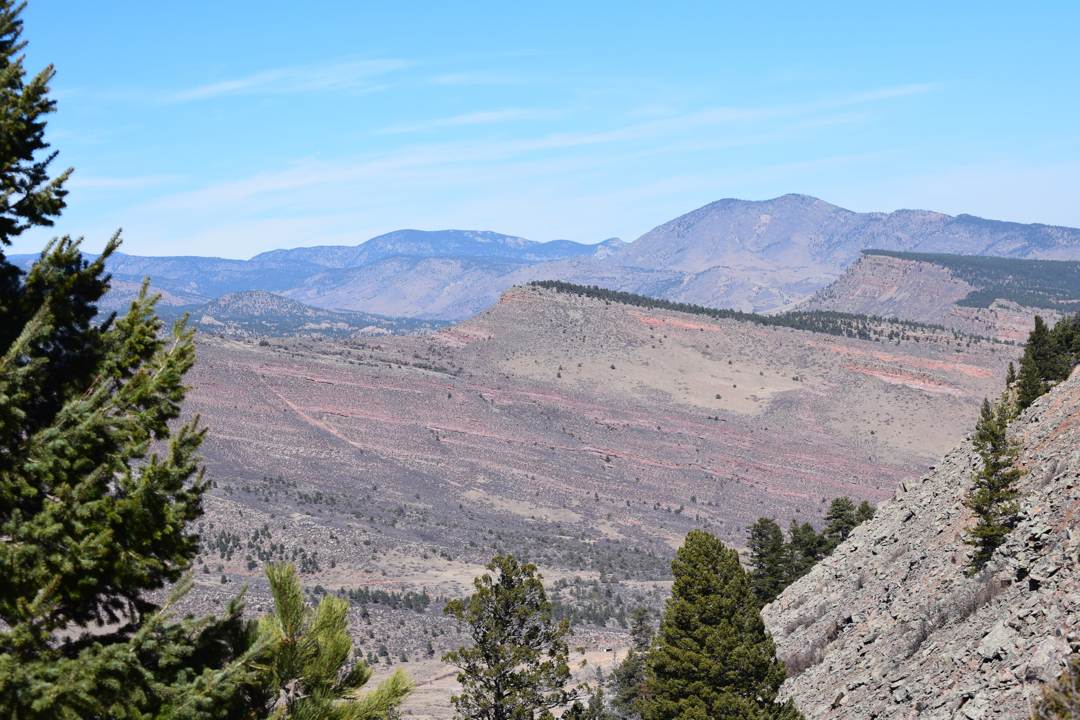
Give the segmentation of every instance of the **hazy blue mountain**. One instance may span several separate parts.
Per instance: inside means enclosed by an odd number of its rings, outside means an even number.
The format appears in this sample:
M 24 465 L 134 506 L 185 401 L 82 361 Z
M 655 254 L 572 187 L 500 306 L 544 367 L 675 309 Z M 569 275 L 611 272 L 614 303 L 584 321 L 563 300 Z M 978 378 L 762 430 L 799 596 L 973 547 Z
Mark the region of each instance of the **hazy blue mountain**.
M 765 201 L 719 200 L 652 229 L 614 255 L 612 259 L 619 264 L 696 273 L 712 267 L 767 263 L 777 268 L 816 265 L 842 269 L 855 260 L 861 250 L 872 248 L 897 251 L 1065 260 L 1080 259 L 1080 229 L 1003 222 L 962 215 L 955 217 L 930 211 L 901 210 L 891 213 L 856 213 L 809 196 L 792 194 Z
M 567 240 L 556 240 L 543 243 L 487 231 L 446 230 L 442 231 L 401 230 L 375 237 L 355 247 L 323 246 L 270 251 L 251 258 L 254 263 L 300 262 L 330 268 L 351 268 L 362 267 L 390 257 L 465 258 L 479 258 L 505 260 L 521 263 L 535 263 L 591 255 L 598 250 L 598 245 L 587 245 Z M 623 244 L 616 237 L 602 243 L 604 248 Z
M 495 304 L 506 288 L 536 280 L 556 278 L 583 284 L 598 284 L 610 289 L 658 293 L 681 284 L 686 274 L 609 265 L 594 257 L 579 257 L 540 263 L 520 263 L 490 259 L 393 256 L 359 268 L 331 269 L 308 278 L 299 287 L 283 292 L 285 296 L 316 306 L 360 310 L 392 316 L 404 316 L 461 321 Z
M 490 306 L 512 284 L 538 279 L 555 279 L 662 297 L 674 301 L 763 312 L 791 307 L 836 280 L 864 249 L 1054 260 L 1080 260 L 1080 230 L 1046 225 L 1028 225 L 918 210 L 901 210 L 891 213 L 856 213 L 806 195 L 787 195 L 767 201 L 720 200 L 664 223 L 627 245 L 615 237 L 593 246 L 562 240 L 543 243 L 488 231 L 451 230 L 437 231 L 401 230 L 378 236 L 357 246 L 328 246 L 275 250 L 244 260 L 198 257 L 143 257 L 120 254 L 111 260 L 108 269 L 127 284 L 109 296 L 121 303 L 144 276 L 152 276 L 154 287 L 171 294 L 162 302 L 174 304 L 249 290 L 265 290 L 318 307 L 432 319 L 461 320 Z M 15 256 L 20 263 L 30 263 L 37 256 Z
M 871 248 L 900 251 L 1065 260 L 1080 259 L 1080 229 L 992 221 L 965 215 L 956 217 L 923 210 L 901 210 L 891 213 L 856 213 L 806 195 L 787 195 L 767 201 L 719 200 L 656 227 L 611 256 L 609 262 L 626 266 L 679 271 L 692 275 L 681 288 L 673 289 L 668 299 L 714 306 L 761 311 L 789 307 L 837 279 L 862 251 Z

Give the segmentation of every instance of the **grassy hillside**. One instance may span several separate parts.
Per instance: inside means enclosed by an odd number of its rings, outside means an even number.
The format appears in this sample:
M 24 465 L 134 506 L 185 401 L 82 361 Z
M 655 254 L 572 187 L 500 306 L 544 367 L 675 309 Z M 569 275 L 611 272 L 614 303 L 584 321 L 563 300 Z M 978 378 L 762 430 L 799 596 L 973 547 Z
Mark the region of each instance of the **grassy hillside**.
M 1080 261 L 1037 260 L 928 253 L 912 253 L 883 250 L 864 250 L 862 254 L 887 256 L 911 261 L 931 263 L 947 268 L 953 276 L 977 288 L 956 304 L 965 307 L 987 308 L 997 299 L 1009 300 L 1025 307 L 1054 309 L 1064 312 L 1080 311 Z

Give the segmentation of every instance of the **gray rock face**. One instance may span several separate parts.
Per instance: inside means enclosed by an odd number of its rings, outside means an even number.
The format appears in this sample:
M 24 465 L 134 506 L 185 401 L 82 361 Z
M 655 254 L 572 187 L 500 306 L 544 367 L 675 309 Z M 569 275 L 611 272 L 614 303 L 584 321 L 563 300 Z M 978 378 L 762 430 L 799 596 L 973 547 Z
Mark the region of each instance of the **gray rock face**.
M 809 717 L 864 718 L 914 717 L 939 718 L 1023 718 L 1045 683 L 1059 677 L 1070 654 L 1080 651 L 1080 516 L 1080 372 L 1032 405 L 1009 429 L 1023 445 L 1021 489 L 1024 495 L 1017 525 L 982 574 L 970 577 L 964 572 L 970 549 L 963 544 L 964 532 L 975 520 L 962 503 L 978 458 L 967 440 L 951 452 L 925 477 L 900 484 L 892 500 L 882 504 L 875 519 L 859 527 L 843 545 L 762 612 L 791 676 L 782 689 Z M 832 702 L 843 691 L 843 702 Z

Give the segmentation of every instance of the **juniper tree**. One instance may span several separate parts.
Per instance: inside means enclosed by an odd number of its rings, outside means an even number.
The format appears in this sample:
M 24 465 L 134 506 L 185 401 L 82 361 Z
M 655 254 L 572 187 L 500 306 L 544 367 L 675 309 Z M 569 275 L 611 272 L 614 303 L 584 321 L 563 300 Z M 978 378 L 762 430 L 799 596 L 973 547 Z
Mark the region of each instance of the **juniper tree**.
M 642 704 L 644 720 L 727 718 L 773 718 L 795 720 L 802 717 L 790 700 L 782 704 L 774 702 L 786 675 L 784 664 L 775 657 L 775 645 L 766 630 L 737 553 L 707 531 L 691 530 L 671 566 L 675 580 L 657 637 L 649 653 L 647 697 Z
M 475 591 L 467 602 L 452 600 L 443 611 L 468 626 L 473 644 L 445 654 L 443 661 L 459 668 L 460 693 L 451 698 L 460 716 L 472 720 L 529 720 L 554 718 L 552 710 L 574 704 L 570 711 L 579 716 L 584 710 L 578 702 L 581 688 L 568 688 L 571 679 L 567 638 L 573 634 L 567 619 L 555 622 L 537 567 L 531 563 L 521 564 L 511 555 L 493 557 L 487 567 L 489 572 L 474 579 Z
M 1020 449 L 1019 443 L 1007 438 L 1007 428 L 1010 418 L 1010 412 L 1006 402 L 999 402 L 995 412 L 988 400 L 984 399 L 973 440 L 974 447 L 981 460 L 981 466 L 972 475 L 972 484 L 963 504 L 973 511 L 977 517 L 976 525 L 967 531 L 968 537 L 964 542 L 975 549 L 969 568 L 969 575 L 983 568 L 1011 530 L 1018 509 L 1020 493 L 1014 486 L 1023 473 L 1015 466 L 1015 459 Z
M 66 237 L 50 242 L 28 273 L 19 269 L 2 253 L 15 237 L 31 227 L 50 226 L 63 208 L 68 171 L 48 177 L 53 158 L 44 140 L 45 116 L 55 109 L 47 90 L 54 73 L 51 65 L 27 82 L 22 62 L 22 5 L 0 1 L 0 273 L 0 716 L 15 718 L 136 717 L 222 717 L 228 715 L 240 687 L 254 679 L 251 657 L 262 649 L 248 634 L 239 600 L 229 603 L 224 618 L 174 619 L 173 607 L 191 585 L 190 577 L 174 587 L 165 603 L 154 604 L 147 593 L 178 583 L 190 569 L 199 539 L 187 527 L 202 512 L 201 499 L 206 487 L 195 456 L 205 433 L 198 420 L 177 422 L 186 390 L 182 378 L 195 361 L 192 333 L 179 324 L 164 338 L 145 285 L 125 317 L 98 320 L 96 305 L 109 287 L 103 264 L 119 245 L 115 236 L 93 263 L 82 258 L 78 242 Z

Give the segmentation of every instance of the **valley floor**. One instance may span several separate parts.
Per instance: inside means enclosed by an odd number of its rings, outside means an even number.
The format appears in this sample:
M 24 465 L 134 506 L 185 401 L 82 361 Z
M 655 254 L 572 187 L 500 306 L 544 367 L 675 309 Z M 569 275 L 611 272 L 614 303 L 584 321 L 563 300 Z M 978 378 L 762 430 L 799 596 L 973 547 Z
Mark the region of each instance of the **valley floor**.
M 903 481 L 919 476 L 971 429 L 983 396 L 997 393 L 1014 348 L 964 341 L 951 333 L 897 341 L 874 342 L 619 305 L 530 287 L 511 289 L 494 308 L 436 335 L 371 341 L 276 339 L 268 343 L 200 334 L 187 411 L 200 413 L 211 430 L 203 451 L 213 487 L 200 528 L 205 543 L 191 605 L 216 610 L 244 583 L 251 583 L 252 610 L 269 609 L 262 568 L 267 561 L 295 561 L 311 593 L 383 590 L 382 600 L 354 603 L 352 622 L 360 651 L 381 657 L 376 678 L 403 666 L 422 684 L 410 711 L 447 718 L 450 669 L 437 659 L 463 639 L 440 611 L 447 598 L 464 597 L 492 554 L 505 551 L 537 563 L 558 606 L 578 626 L 576 641 L 599 663 L 626 648 L 625 614 L 638 603 L 660 610 L 669 591 L 669 561 L 690 528 L 705 528 L 741 548 L 747 526 L 762 516 L 818 524 L 831 497 L 882 502 Z M 425 607 L 404 607 L 409 592 L 431 598 Z

